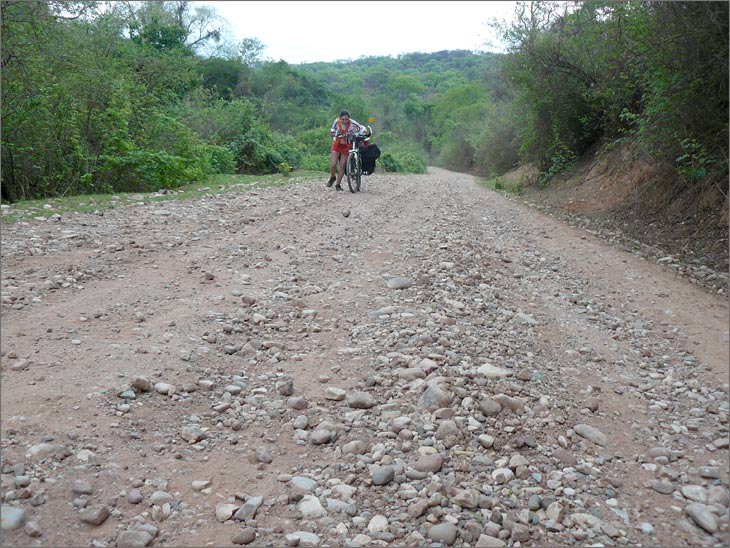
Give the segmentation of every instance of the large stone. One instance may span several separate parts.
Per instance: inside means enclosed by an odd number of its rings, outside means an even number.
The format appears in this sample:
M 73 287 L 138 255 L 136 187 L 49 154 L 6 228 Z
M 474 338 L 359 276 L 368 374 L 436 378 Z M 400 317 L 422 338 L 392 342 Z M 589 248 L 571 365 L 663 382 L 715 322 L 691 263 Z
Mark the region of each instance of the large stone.
M 72 492 L 77 495 L 88 495 L 92 494 L 93 490 L 91 485 L 87 481 L 81 480 L 75 480 L 72 485 Z
M 244 521 L 252 519 L 255 517 L 257 511 L 263 502 L 263 497 L 259 496 L 252 496 L 247 499 L 246 503 L 241 506 L 235 513 L 233 516 L 234 519 L 240 521 Z
M 295 544 L 288 544 L 291 546 L 297 546 L 300 548 L 314 548 L 318 547 L 321 541 L 319 536 L 314 533 L 301 531 L 297 531 L 287 536 L 287 542 L 292 542 L 296 539 L 298 539 Z
M 57 446 L 47 443 L 40 443 L 30 447 L 25 456 L 29 459 L 38 458 L 42 458 L 49 455 L 53 454 L 58 448 Z
M 246 527 L 235 534 L 232 539 L 231 543 L 238 545 L 246 545 L 251 543 L 255 541 L 256 535 L 256 530 L 251 527 Z
M 443 464 L 443 456 L 437 453 L 436 454 L 426 455 L 421 456 L 418 460 L 414 465 L 415 469 L 420 472 L 431 472 L 435 473 L 439 471 Z
M 310 495 L 305 495 L 299 503 L 299 509 L 304 519 L 312 519 L 324 516 L 328 513 L 327 512 L 317 497 Z
M 510 468 L 497 468 L 491 474 L 493 479 L 499 484 L 507 483 L 513 479 L 514 479 L 514 474 Z
M 346 455 L 350 454 L 357 455 L 361 455 L 367 453 L 367 446 L 365 442 L 360 440 L 354 440 L 347 443 L 342 446 L 342 453 Z
M 606 435 L 596 428 L 585 424 L 575 424 L 574 430 L 578 435 L 588 440 L 597 445 L 601 446 L 605 446 L 608 442 Z
M 167 502 L 171 502 L 175 499 L 171 494 L 165 491 L 154 491 L 150 497 L 150 502 L 155 505 L 161 505 Z
M 181 429 L 180 434 L 181 438 L 188 442 L 190 444 L 194 444 L 206 437 L 206 433 L 198 426 L 186 426 Z
M 357 392 L 352 394 L 351 394 L 346 398 L 346 402 L 348 406 L 358 409 L 369 409 L 375 406 L 376 402 L 370 394 L 366 392 Z
M 505 378 L 513 374 L 512 370 L 501 368 L 487 363 L 481 366 L 477 369 L 477 373 L 487 378 Z
M 456 540 L 457 534 L 457 529 L 455 525 L 447 522 L 438 524 L 431 527 L 428 532 L 428 538 L 434 541 L 441 542 L 447 545 L 453 545 Z
M 149 532 L 140 530 L 128 530 L 120 532 L 117 538 L 116 543 L 117 548 L 143 548 L 149 545 L 154 537 Z
M 670 494 L 674 491 L 674 487 L 672 483 L 666 481 L 658 480 L 652 480 L 650 483 L 651 488 L 657 492 L 664 494 Z
M 325 428 L 318 427 L 309 434 L 309 440 L 312 444 L 317 445 L 322 445 L 328 443 L 332 440 L 333 436 L 333 432 Z
M 145 377 L 141 376 L 136 376 L 130 383 L 132 387 L 142 392 L 147 392 L 152 389 L 152 385 L 149 379 Z
M 215 511 L 216 519 L 222 523 L 230 519 L 233 515 L 238 509 L 239 505 L 227 503 L 217 503 Z
M 714 534 L 718 529 L 718 524 L 715 516 L 706 505 L 699 503 L 693 503 L 688 505 L 687 505 L 685 509 L 687 513 L 693 520 L 696 524 L 710 534 Z
M 562 505 L 559 502 L 555 501 L 548 505 L 546 512 L 546 516 L 557 523 L 561 523 L 565 515 L 565 511 Z
M 300 476 L 294 476 L 290 480 L 294 490 L 300 493 L 305 494 L 309 494 L 315 491 L 317 483 L 315 480 L 308 478 Z
M 406 289 L 412 286 L 414 282 L 410 278 L 404 277 L 395 277 L 387 280 L 387 286 L 392 289 Z
M 519 523 L 514 523 L 511 531 L 510 538 L 521 543 L 528 542 L 531 536 L 529 530 L 529 529 L 526 525 Z
M 395 474 L 395 469 L 391 466 L 382 466 L 375 469 L 372 474 L 372 481 L 373 485 L 379 486 L 388 484 L 394 480 Z
M 449 438 L 456 437 L 460 434 L 460 430 L 455 421 L 449 420 L 442 420 L 434 434 L 434 438 L 442 440 Z
M 341 401 L 345 399 L 347 394 L 346 391 L 339 388 L 333 387 L 328 387 L 325 393 L 325 398 L 329 400 L 336 401 Z
M 429 508 L 429 504 L 427 500 L 423 499 L 419 499 L 411 504 L 408 508 L 408 515 L 412 518 L 416 518 L 420 517 L 426 513 Z
M 499 414 L 502 409 L 502 405 L 494 400 L 490 398 L 486 398 L 480 401 L 479 406 L 481 411 L 484 416 L 495 416 Z
M 479 504 L 479 497 L 480 493 L 475 489 L 465 489 L 456 493 L 456 495 L 450 500 L 454 503 L 464 508 L 471 509 L 477 508 Z
M 380 515 L 374 515 L 369 522 L 367 527 L 369 532 L 372 533 L 384 532 L 388 530 L 389 524 L 387 517 Z
M 6 504 L 2 504 L 0 507 L 0 528 L 3 530 L 13 530 L 22 527 L 26 519 L 26 514 L 24 509 Z
M 484 534 L 481 534 L 475 545 L 478 548 L 501 548 L 506 546 L 505 542 L 501 539 Z
M 418 406 L 429 411 L 434 411 L 444 407 L 448 407 L 453 399 L 453 393 L 452 393 L 439 384 L 434 383 L 428 385 L 418 401 Z
M 552 450 L 552 456 L 562 462 L 570 466 L 575 466 L 578 461 L 574 454 L 561 447 L 558 447 Z
M 707 502 L 707 490 L 703 486 L 697 485 L 684 485 L 681 489 L 682 495 L 686 498 L 694 502 L 705 503 Z
M 519 398 L 512 397 L 505 394 L 496 394 L 492 398 L 497 402 L 504 408 L 509 409 L 513 411 L 519 411 L 524 409 L 524 402 Z
M 102 525 L 110 515 L 109 509 L 105 506 L 101 505 L 96 505 L 83 510 L 80 514 L 81 520 L 86 523 L 96 526 Z

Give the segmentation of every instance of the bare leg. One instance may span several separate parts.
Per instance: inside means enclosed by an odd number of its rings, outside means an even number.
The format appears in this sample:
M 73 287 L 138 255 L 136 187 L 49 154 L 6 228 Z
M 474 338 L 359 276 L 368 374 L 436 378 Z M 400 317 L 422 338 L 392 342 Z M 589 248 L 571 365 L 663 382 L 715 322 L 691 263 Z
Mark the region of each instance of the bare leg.
M 335 151 L 331 151 L 330 173 L 330 177 L 335 177 L 336 175 L 336 168 L 339 156 L 340 156 L 339 152 Z
M 337 178 L 336 185 L 340 185 L 346 170 L 347 155 L 341 153 L 340 158 L 340 167 L 339 172 Z

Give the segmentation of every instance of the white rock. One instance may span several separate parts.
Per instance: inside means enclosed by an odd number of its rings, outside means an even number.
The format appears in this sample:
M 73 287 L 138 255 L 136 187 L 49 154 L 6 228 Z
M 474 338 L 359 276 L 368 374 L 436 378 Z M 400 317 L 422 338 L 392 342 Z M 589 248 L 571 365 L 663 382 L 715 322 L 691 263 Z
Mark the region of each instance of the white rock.
M 511 376 L 514 373 L 510 370 L 506 369 L 491 365 L 492 364 L 484 364 L 477 369 L 477 373 L 487 378 L 503 378 Z
M 230 519 L 239 507 L 239 505 L 226 503 L 218 503 L 215 510 L 216 518 L 218 521 L 222 523 Z
M 299 509 L 305 519 L 311 519 L 324 516 L 328 513 L 321 504 L 317 497 L 310 495 L 305 495 L 299 503 Z
M 381 515 L 375 515 L 369 522 L 367 528 L 370 533 L 374 533 L 387 531 L 389 526 L 388 520 L 385 516 Z

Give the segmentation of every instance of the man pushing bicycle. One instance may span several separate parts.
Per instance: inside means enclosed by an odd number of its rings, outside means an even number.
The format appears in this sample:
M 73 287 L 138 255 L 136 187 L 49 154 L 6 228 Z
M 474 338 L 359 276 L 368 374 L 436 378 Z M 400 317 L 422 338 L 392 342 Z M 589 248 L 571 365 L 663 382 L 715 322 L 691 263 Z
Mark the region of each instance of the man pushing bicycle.
M 330 130 L 330 134 L 333 139 L 331 150 L 330 177 L 327 183 L 327 187 L 331 187 L 336 180 L 335 190 L 339 191 L 343 190 L 341 184 L 342 179 L 345 173 L 345 168 L 347 159 L 351 146 L 352 139 L 357 136 L 369 137 L 369 129 L 350 118 L 350 113 L 346 110 L 342 110 L 338 118 L 335 119 Z M 339 172 L 336 171 L 338 162 L 339 160 Z

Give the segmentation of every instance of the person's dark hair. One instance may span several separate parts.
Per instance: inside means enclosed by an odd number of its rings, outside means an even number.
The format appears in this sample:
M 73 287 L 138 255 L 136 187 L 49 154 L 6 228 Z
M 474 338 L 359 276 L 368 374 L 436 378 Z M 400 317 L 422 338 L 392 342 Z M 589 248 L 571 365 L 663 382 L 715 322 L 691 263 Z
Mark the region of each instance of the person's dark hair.
M 346 116 L 350 117 L 350 115 L 349 111 L 345 110 L 341 110 L 339 117 Z

